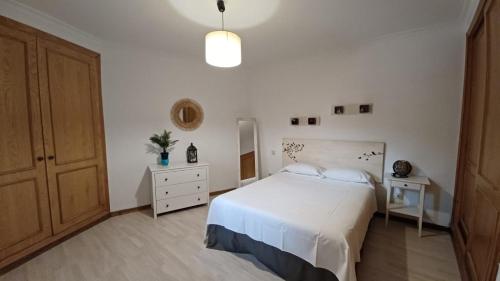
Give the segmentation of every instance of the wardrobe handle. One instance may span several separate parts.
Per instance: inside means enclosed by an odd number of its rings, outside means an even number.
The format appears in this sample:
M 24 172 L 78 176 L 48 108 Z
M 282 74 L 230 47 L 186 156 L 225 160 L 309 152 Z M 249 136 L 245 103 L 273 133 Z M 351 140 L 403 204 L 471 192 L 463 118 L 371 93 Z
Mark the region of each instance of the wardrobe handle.
M 55 157 L 51 155 L 51 156 L 46 157 L 48 158 L 48 160 L 52 160 L 56 158 Z
M 44 160 L 44 157 L 40 156 L 36 158 L 38 160 L 36 161 L 40 161 L 39 162 Z

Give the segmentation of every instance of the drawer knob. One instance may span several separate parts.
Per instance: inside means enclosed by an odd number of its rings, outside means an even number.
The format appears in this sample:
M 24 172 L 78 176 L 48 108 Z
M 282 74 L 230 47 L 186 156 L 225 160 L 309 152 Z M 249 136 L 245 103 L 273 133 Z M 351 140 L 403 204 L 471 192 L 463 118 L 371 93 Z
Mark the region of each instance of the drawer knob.
M 197 189 L 200 189 L 200 186 L 197 186 Z
M 200 201 L 200 198 L 198 198 L 198 201 Z
M 201 175 L 198 173 L 197 176 L 198 177 Z
M 37 161 L 41 162 L 42 161 L 44 160 L 44 157 L 40 156 L 38 158 L 37 156 Z
M 168 181 L 168 178 L 165 178 L 164 181 Z
M 164 193 L 168 195 L 169 192 L 167 191 Z
M 405 182 L 404 186 L 407 187 L 408 186 Z
M 167 209 L 169 206 L 169 204 L 166 204 Z

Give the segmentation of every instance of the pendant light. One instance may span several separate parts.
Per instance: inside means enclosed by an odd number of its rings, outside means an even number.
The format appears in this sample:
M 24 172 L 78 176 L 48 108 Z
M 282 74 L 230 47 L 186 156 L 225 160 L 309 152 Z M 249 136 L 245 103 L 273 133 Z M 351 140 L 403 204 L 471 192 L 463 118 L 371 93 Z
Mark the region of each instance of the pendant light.
M 224 30 L 224 17 L 225 5 L 223 0 L 218 0 L 217 5 L 218 9 L 221 13 L 222 17 L 222 30 L 210 32 L 205 36 L 205 55 L 206 61 L 209 65 L 228 68 L 237 66 L 241 64 L 241 39 L 237 34 Z

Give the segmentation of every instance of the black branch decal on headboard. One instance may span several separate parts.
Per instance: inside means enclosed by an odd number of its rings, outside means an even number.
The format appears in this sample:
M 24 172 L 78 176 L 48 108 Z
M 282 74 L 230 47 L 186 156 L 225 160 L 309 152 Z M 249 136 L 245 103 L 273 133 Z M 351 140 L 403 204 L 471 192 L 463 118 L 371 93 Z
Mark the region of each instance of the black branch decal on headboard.
M 368 161 L 373 157 L 381 155 L 385 155 L 384 154 L 383 152 L 376 152 L 372 151 L 372 152 L 363 153 L 362 155 L 357 158 L 360 159 L 365 159 L 363 160 Z
M 296 162 L 297 162 L 295 154 L 303 150 L 304 146 L 304 144 L 297 144 L 294 142 L 290 143 L 284 143 L 282 144 L 283 148 L 283 152 L 285 152 L 288 156 L 291 159 Z

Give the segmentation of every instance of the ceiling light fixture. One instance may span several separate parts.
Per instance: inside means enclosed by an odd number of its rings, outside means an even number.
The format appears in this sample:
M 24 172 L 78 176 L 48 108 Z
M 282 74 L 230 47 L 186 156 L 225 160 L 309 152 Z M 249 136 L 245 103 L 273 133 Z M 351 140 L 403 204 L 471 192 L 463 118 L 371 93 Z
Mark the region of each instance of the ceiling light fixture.
M 241 64 L 241 39 L 237 34 L 224 30 L 224 18 L 225 4 L 223 0 L 218 0 L 217 5 L 218 9 L 221 13 L 222 17 L 222 30 L 210 32 L 205 36 L 205 54 L 206 62 L 210 65 L 218 67 L 224 67 L 228 68 L 237 66 Z

